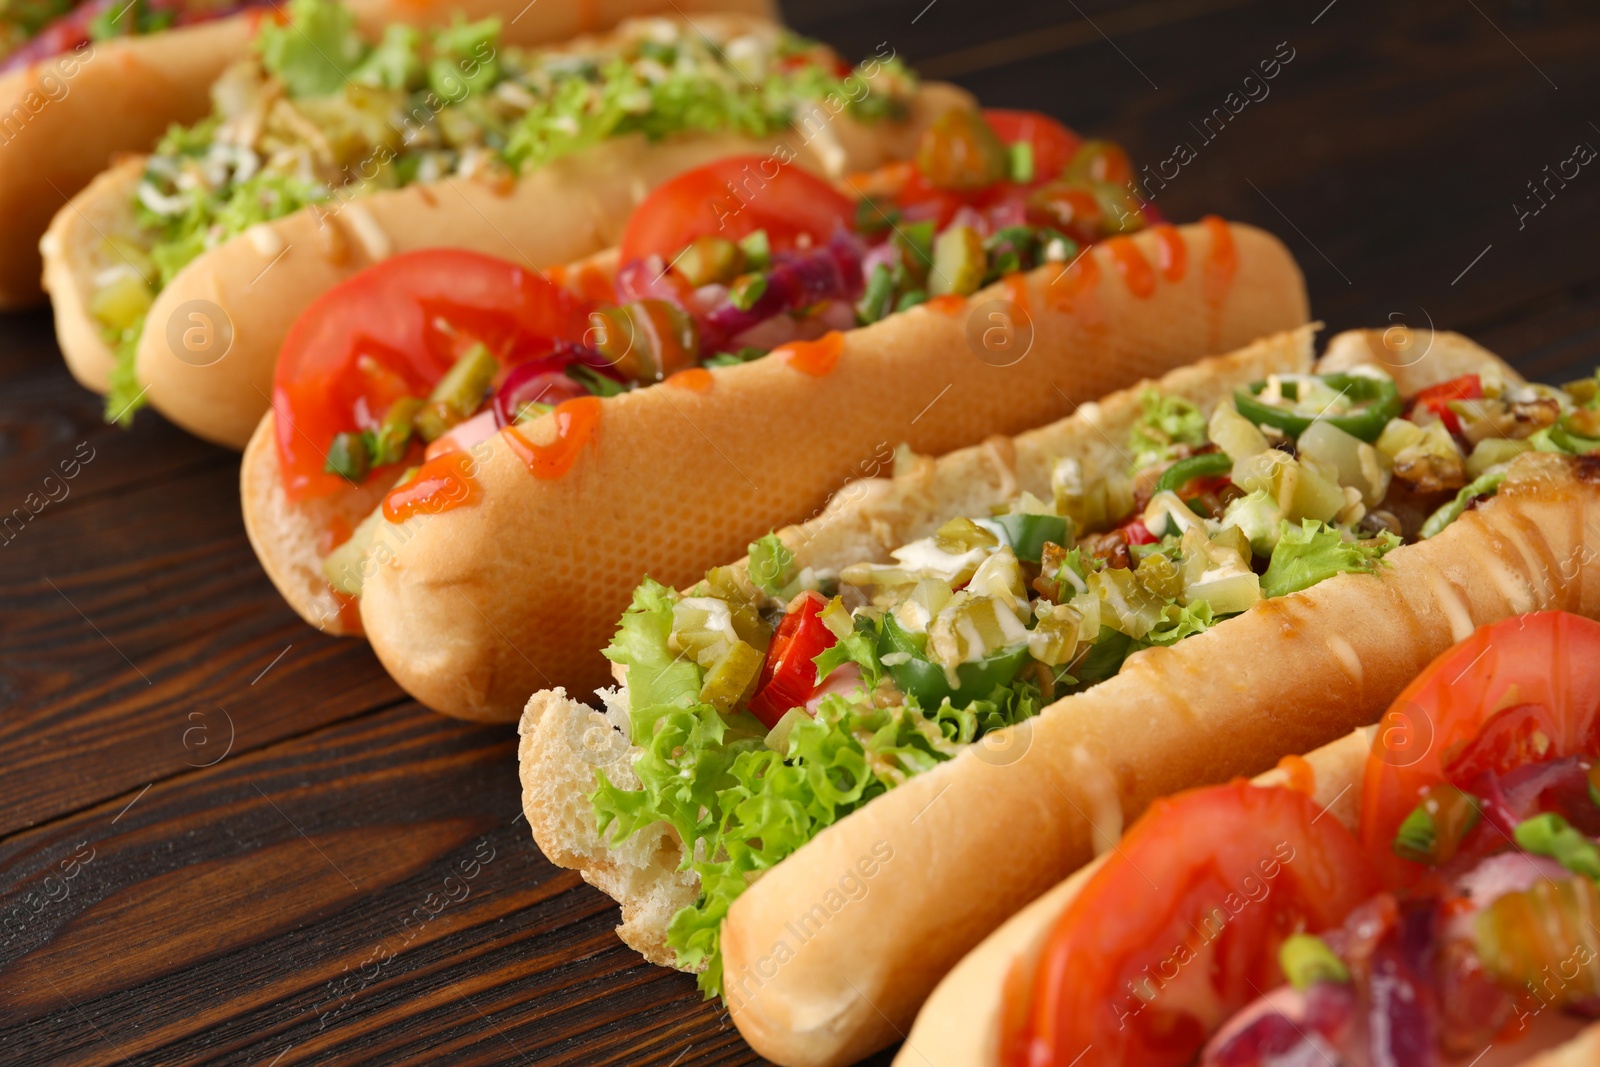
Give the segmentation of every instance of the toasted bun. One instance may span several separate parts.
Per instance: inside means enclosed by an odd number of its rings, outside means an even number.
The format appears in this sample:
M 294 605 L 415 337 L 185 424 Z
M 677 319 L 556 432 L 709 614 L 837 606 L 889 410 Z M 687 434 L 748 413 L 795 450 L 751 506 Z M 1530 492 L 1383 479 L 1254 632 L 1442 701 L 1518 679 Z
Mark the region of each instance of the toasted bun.
M 136 371 L 152 406 L 182 427 L 210 441 L 241 450 L 270 404 L 272 370 L 283 339 L 300 311 L 330 286 L 395 253 L 430 247 L 465 247 L 539 267 L 576 259 L 616 243 L 634 207 L 654 186 L 683 171 L 734 153 L 772 154 L 785 144 L 801 165 L 822 171 L 868 169 L 910 155 L 926 123 L 953 107 L 973 107 L 970 96 L 950 85 L 922 85 L 907 122 L 866 126 L 840 115 L 823 127 L 826 134 L 796 130 L 770 140 L 696 132 L 652 143 L 641 134 L 615 139 L 543 167 L 508 186 L 455 177 L 320 205 L 259 225 L 195 258 L 168 283 L 151 306 L 137 350 Z M 86 242 L 45 239 L 49 288 L 74 292 L 73 322 L 61 322 L 67 311 L 58 305 L 58 337 L 76 348 L 67 356 L 86 384 L 103 383 L 110 355 L 85 307 L 106 254 L 85 256 Z M 134 227 L 132 194 L 139 176 L 131 165 L 120 181 L 97 183 L 62 209 L 129 231 Z M 767 27 L 764 21 L 730 14 L 698 18 L 697 26 L 716 21 L 735 30 Z
M 1106 852 L 1022 909 L 962 959 L 943 979 L 924 1004 L 894 1062 L 897 1067 L 1000 1067 L 998 1052 L 1007 993 L 1015 988 L 1016 977 L 1032 974 L 1060 915 L 1107 859 Z M 1582 1024 L 1569 1017 L 1545 1012 L 1534 1032 L 1513 1045 L 1497 1046 L 1472 1063 L 1472 1067 L 1501 1067 L 1520 1063 L 1527 1067 L 1592 1067 L 1600 1053 L 1600 1026 L 1589 1027 L 1574 1039 Z M 1375 730 L 1365 726 L 1304 756 L 1313 773 L 1313 798 L 1352 831 L 1358 828 L 1362 777 Z M 1253 779 L 1260 786 L 1287 785 L 1286 773 L 1275 768 Z M 1558 1042 L 1565 1042 L 1529 1060 L 1528 1053 Z
M 39 245 L 44 253 L 44 285 L 51 292 L 57 341 L 73 378 L 88 389 L 103 394 L 108 391 L 114 356 L 89 308 L 98 275 L 106 269 L 131 266 L 122 262 L 106 239 L 131 238 L 139 231 L 129 206 L 144 169 L 143 157 L 128 157 L 94 178 L 87 187 L 56 213 Z
M 604 681 L 607 664 L 598 654 L 643 574 L 677 587 L 698 579 L 709 564 L 741 555 L 751 538 L 814 510 L 847 480 L 882 469 L 901 441 L 922 452 L 940 452 L 1047 421 L 1109 390 L 1306 319 L 1303 280 L 1285 248 L 1262 231 L 1234 226 L 1239 274 L 1221 302 L 1207 301 L 1200 277 L 1212 240 L 1204 226 L 1183 229 L 1195 268 L 1179 283 L 1163 283 L 1148 300 L 1131 296 L 1103 247 L 1089 253 L 1102 267 L 1099 282 L 1072 307 L 1063 307 L 1050 286 L 1058 268 L 1044 267 L 1025 278 L 1034 342 L 1025 359 L 1002 368 L 985 361 L 979 338 L 1017 293 L 1004 283 L 974 296 L 963 314 L 921 307 L 845 334 L 843 351 L 831 373 L 815 378 L 779 358 L 712 370 L 713 387 L 701 394 L 666 384 L 606 400 L 598 433 L 570 473 L 558 480 L 537 480 L 498 436 L 482 446 L 478 471 L 482 502 L 430 517 L 368 579 L 362 597 L 363 624 L 380 658 L 402 686 L 431 708 L 470 719 L 512 719 L 532 690 L 559 684 L 586 690 Z M 535 437 L 553 432 L 549 417 L 528 430 Z M 1153 236 L 1134 239 L 1154 259 Z
M 725 979 L 734 1019 L 758 1053 L 788 1065 L 844 1064 L 899 1038 L 935 982 L 989 931 L 1102 849 L 1155 798 L 1184 788 L 1260 772 L 1286 753 L 1306 750 L 1373 720 L 1431 659 L 1484 624 L 1527 611 L 1557 608 L 1600 617 L 1600 570 L 1582 565 L 1600 545 L 1600 462 L 1531 454 L 1517 462 L 1499 494 L 1430 540 L 1394 551 L 1378 575 L 1339 574 L 1299 594 L 1268 600 L 1200 635 L 1132 656 L 1118 675 L 904 785 L 824 831 L 735 900 L 723 929 Z M 821 891 L 880 841 L 894 850 L 871 884 L 872 894 L 893 906 L 843 908 L 799 946 L 786 923 L 811 908 Z M 777 943 L 785 941 L 793 957 L 767 977 Z
M 0 250 L 0 308 L 28 305 L 42 298 L 39 241 L 55 213 L 120 153 L 148 151 L 173 123 L 192 123 L 208 113 L 210 87 L 227 65 L 246 54 L 260 17 L 259 11 L 147 35 L 99 42 L 0 77 Z M 505 43 L 522 45 L 550 41 L 612 25 L 632 15 L 732 9 L 762 16 L 771 12 L 771 0 L 607 0 L 583 4 L 525 4 L 525 0 L 348 0 L 361 26 L 376 36 L 388 22 L 422 24 L 446 22 L 459 13 L 468 18 L 501 17 Z M 104 375 L 90 372 L 87 387 L 105 392 Z
M 1398 549 L 1379 575 L 1341 575 L 1304 592 L 1268 602 L 1171 648 L 1142 651 L 1115 677 L 905 784 L 826 830 L 759 880 L 735 902 L 723 929 L 725 985 L 735 1021 L 758 1052 L 780 1063 L 844 1064 L 897 1039 L 936 980 L 991 929 L 1109 845 L 1152 799 L 1182 788 L 1262 771 L 1287 752 L 1306 750 L 1377 718 L 1399 690 L 1437 654 L 1481 625 L 1525 611 L 1558 608 L 1600 616 L 1600 572 L 1579 566 L 1600 549 L 1600 463 L 1541 455 L 1521 459 L 1500 494 L 1427 542 Z M 1125 463 L 1113 447 L 1137 413 L 1137 393 L 1128 391 L 1038 431 L 919 463 L 892 481 L 864 482 L 816 520 L 780 534 L 802 565 L 828 567 L 863 558 L 886 560 L 890 548 L 1025 489 L 1042 494 L 1053 457 L 1076 454 L 1089 474 Z M 630 766 L 593 712 L 571 701 L 535 697 L 541 714 L 523 718 L 523 772 L 528 819 L 546 852 L 587 870 L 612 854 L 595 832 L 591 808 L 547 793 L 549 767 L 583 763 L 571 780 L 590 793 L 593 767 Z M 1310 332 L 1298 331 L 1166 377 L 1160 387 L 1209 407 L 1245 380 L 1309 366 Z M 1409 341 L 1427 347 L 1431 358 L 1393 368 L 1407 392 L 1476 369 L 1516 376 L 1482 349 L 1454 335 L 1417 333 Z M 875 860 L 868 894 L 883 906 L 829 903 L 829 892 L 867 856 Z M 631 879 L 661 897 L 677 865 L 665 854 L 664 830 L 651 862 L 632 867 Z M 632 945 L 658 953 L 665 931 L 639 931 L 637 920 L 624 934 Z M 1329 350 L 1347 350 L 1353 339 L 1342 334 Z
M 1207 359 L 1080 408 L 1077 415 L 1013 439 L 1001 438 L 934 460 L 920 459 L 911 470 L 892 479 L 873 479 L 848 485 L 820 517 L 780 532 L 801 566 L 836 567 L 858 559 L 880 559 L 904 540 L 921 535 L 953 515 L 981 512 L 994 500 L 1004 498 L 1023 470 L 1045 479 L 1055 456 L 1080 455 L 1089 471 L 1121 462 L 1106 440 L 1123 438 L 1139 411 L 1139 394 L 1148 384 L 1209 407 L 1234 389 L 1269 373 L 1299 371 L 1310 367 L 1310 328 L 1262 341 L 1237 354 Z M 520 756 L 525 812 L 538 845 L 556 863 L 581 870 L 585 879 L 610 893 L 623 907 L 622 939 L 651 960 L 671 966 L 673 956 L 665 947 L 666 925 L 673 912 L 696 899 L 697 882 L 681 873 L 682 845 L 669 826 L 654 827 L 613 848 L 599 837 L 589 801 L 598 768 L 615 782 L 635 781 L 627 743 L 626 693 L 603 692 L 604 713 L 567 697 L 564 689 L 535 693 L 522 716 Z

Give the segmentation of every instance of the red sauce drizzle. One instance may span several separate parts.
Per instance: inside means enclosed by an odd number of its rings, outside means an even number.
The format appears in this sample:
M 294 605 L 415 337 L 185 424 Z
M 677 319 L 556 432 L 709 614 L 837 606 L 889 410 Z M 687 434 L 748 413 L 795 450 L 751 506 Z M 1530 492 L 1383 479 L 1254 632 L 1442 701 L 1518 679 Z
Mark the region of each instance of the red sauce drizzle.
M 529 442 L 515 426 L 504 431 L 507 440 L 514 453 L 522 460 L 534 477 L 547 480 L 559 479 L 569 472 L 584 449 L 596 434 L 601 414 L 601 401 L 598 396 L 572 398 L 559 404 L 551 414 L 555 422 L 556 432 L 554 439 L 546 445 Z
M 814 377 L 824 377 L 833 370 L 843 350 L 843 335 L 838 331 L 831 331 L 814 341 L 794 341 L 778 346 L 770 355 L 780 356 L 798 371 Z
M 1311 765 L 1302 756 L 1290 754 L 1283 757 L 1277 766 L 1286 773 L 1288 788 L 1309 796 L 1315 796 L 1316 774 Z
M 354 635 L 359 635 L 364 633 L 359 607 L 359 598 L 330 589 L 339 605 L 337 617 L 344 633 Z
M 710 371 L 703 367 L 690 367 L 674 373 L 665 379 L 665 384 L 675 386 L 696 393 L 704 393 L 709 391 L 714 383 L 714 378 Z
M 1151 232 L 1156 242 L 1158 265 L 1163 277 L 1170 283 L 1176 283 L 1182 280 L 1186 273 L 1188 262 L 1188 250 L 1182 234 L 1173 225 L 1164 223 L 1153 228 Z
M 1222 218 L 1209 214 L 1201 220 L 1210 238 L 1210 248 L 1203 268 L 1202 281 L 1202 297 L 1214 309 L 1219 309 L 1224 302 L 1238 269 L 1238 254 L 1230 227 Z
M 1106 243 L 1106 248 L 1129 291 L 1138 299 L 1147 299 L 1153 295 L 1156 287 L 1156 277 L 1154 269 L 1132 238 L 1119 235 Z
M 385 518 L 399 524 L 417 514 L 436 514 L 475 503 L 482 494 L 472 473 L 475 463 L 469 453 L 458 451 L 445 454 L 424 463 L 411 480 L 397 487 L 386 496 L 382 505 Z
M 1031 314 L 1031 305 L 1027 277 L 1023 272 L 1014 272 L 1001 278 L 1000 282 L 1006 289 L 1010 302 L 1016 306 L 1025 317 Z
M 1064 313 L 1072 313 L 1078 311 L 1090 312 L 1094 308 L 1096 291 L 1101 277 L 1100 266 L 1093 250 L 1083 253 L 1061 270 L 1049 287 L 1048 297 L 1051 308 Z
M 966 298 L 958 294 L 950 293 L 930 298 L 925 305 L 929 310 L 951 317 L 961 314 L 967 303 Z

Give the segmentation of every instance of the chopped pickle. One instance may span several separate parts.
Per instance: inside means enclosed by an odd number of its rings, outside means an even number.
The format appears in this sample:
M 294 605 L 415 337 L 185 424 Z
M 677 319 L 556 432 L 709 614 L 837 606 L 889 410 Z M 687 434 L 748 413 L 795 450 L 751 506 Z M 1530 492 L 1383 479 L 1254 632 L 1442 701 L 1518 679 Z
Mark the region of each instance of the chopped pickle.
M 909 633 L 926 633 L 929 624 L 950 601 L 954 593 L 949 582 L 929 578 L 918 581 L 905 599 L 893 611 L 900 628 Z
M 719 712 L 726 714 L 736 705 L 755 682 L 762 668 L 764 657 L 763 652 L 742 641 L 735 641 L 711 664 L 704 677 L 699 699 L 714 706 Z
M 402 397 L 393 403 L 377 429 L 373 431 L 368 442 L 372 465 L 376 467 L 396 463 L 404 459 L 413 431 L 415 418 L 422 408 L 424 402 L 414 397 Z
M 456 361 L 436 385 L 415 418 L 416 429 L 428 441 L 436 440 L 456 424 L 473 415 L 481 405 L 498 370 L 498 362 L 482 343 L 474 345 Z
M 321 567 L 323 575 L 332 589 L 344 595 L 360 596 L 364 583 L 366 558 L 379 530 L 386 521 L 381 508 L 375 508 L 355 529 L 349 538 L 335 548 L 323 559 Z
M 371 459 L 365 435 L 359 432 L 342 432 L 335 435 L 329 445 L 325 460 L 324 468 L 327 472 L 341 476 L 354 483 L 358 483 L 364 480 L 371 467 Z
M 1164 600 L 1136 581 L 1132 572 L 1126 569 L 1110 568 L 1087 575 L 1088 587 L 1102 602 L 1101 618 L 1104 625 L 1135 639 L 1142 639 L 1160 622 L 1165 604 Z
M 767 232 L 763 229 L 754 231 L 740 240 L 738 244 L 746 269 L 755 270 L 763 270 L 771 265 L 771 249 Z
M 1435 866 L 1445 863 L 1455 856 L 1462 841 L 1481 819 L 1481 810 L 1475 797 L 1448 783 L 1428 786 L 1422 793 L 1422 800 L 1401 823 L 1392 846 L 1394 853 L 1404 859 Z
M 999 545 L 999 540 L 994 533 L 981 527 L 973 519 L 961 517 L 949 520 L 938 528 L 933 537 L 934 545 L 941 551 L 952 554 L 964 553 L 977 548 L 991 548 Z
M 1529 889 L 1503 894 L 1475 918 L 1476 947 L 1486 970 L 1507 988 L 1538 989 L 1560 1007 L 1600 995 L 1600 890 L 1587 878 L 1574 877 L 1557 881 L 1541 879 Z M 1548 981 L 1551 974 L 1560 969 L 1561 983 Z
M 1028 601 L 1026 587 L 1019 562 L 1009 547 L 1002 547 L 981 563 L 967 584 L 967 589 L 974 594 L 995 598 L 1014 612 L 1023 611 Z
M 1010 158 L 1007 149 L 977 110 L 952 109 L 941 116 L 923 132 L 916 153 L 917 168 L 930 184 L 937 188 L 965 191 L 982 189 L 1007 176 L 1010 171 Z
M 674 604 L 671 644 L 707 669 L 723 657 L 732 646 L 742 642 L 732 624 L 732 612 L 726 602 L 714 597 L 686 597 Z
M 972 227 L 964 225 L 953 225 L 939 235 L 934 248 L 934 259 L 928 281 L 929 294 L 933 296 L 950 294 L 969 295 L 980 288 L 987 268 L 982 236 Z
M 1103 530 L 1133 509 L 1134 501 L 1133 485 L 1129 479 L 1108 475 L 1091 481 L 1086 479 L 1081 463 L 1076 458 L 1063 458 L 1052 469 L 1051 483 L 1055 512 L 1069 518 L 1079 533 Z
M 731 302 L 738 310 L 749 311 L 766 292 L 768 283 L 766 275 L 758 273 L 740 275 L 732 284 L 729 294 Z
M 929 626 L 927 651 L 930 660 L 945 668 L 948 676 L 961 663 L 975 662 L 1001 649 L 1027 641 L 1027 630 L 1014 612 L 996 599 L 963 591 L 956 594 Z
M 849 610 L 844 606 L 841 596 L 834 596 L 819 614 L 820 620 L 833 636 L 841 639 L 848 636 L 854 630 L 854 622 Z
M 590 314 L 590 321 L 598 340 L 596 348 L 618 373 L 629 380 L 648 383 L 664 380 L 668 375 L 698 363 L 698 330 L 694 318 L 671 301 L 651 298 L 632 302 L 616 307 L 608 307 Z
M 1071 662 L 1076 654 L 1082 632 L 1083 616 L 1070 605 L 1054 605 L 1048 613 L 1040 617 L 1035 626 L 1028 634 L 1028 650 L 1032 658 L 1049 666 L 1058 666 Z
M 672 263 L 672 270 L 697 288 L 709 284 L 727 284 L 744 269 L 744 256 L 740 247 L 728 239 L 712 235 L 697 237 Z
M 1534 450 L 1535 446 L 1530 440 L 1514 440 L 1502 438 L 1487 438 L 1476 445 L 1466 461 L 1466 474 L 1475 480 L 1488 472 L 1490 468 L 1509 462 L 1522 453 Z
M 1160 553 L 1153 553 L 1142 559 L 1134 570 L 1134 577 L 1138 584 L 1158 596 L 1168 599 L 1175 599 L 1183 592 L 1184 586 L 1183 576 L 1177 564 L 1165 555 Z
M 94 292 L 89 305 L 90 314 L 103 326 L 119 332 L 133 327 L 148 311 L 155 296 L 151 287 L 131 269 L 121 271 Z
M 1279 951 L 1280 966 L 1289 982 L 1295 989 L 1303 991 L 1316 981 L 1347 983 L 1350 979 L 1349 970 L 1343 962 L 1320 937 L 1305 933 L 1294 933 L 1284 940 Z
M 1235 463 L 1267 450 L 1271 447 L 1261 430 L 1241 415 L 1230 405 L 1223 403 L 1216 407 L 1209 421 L 1208 430 L 1209 438 Z

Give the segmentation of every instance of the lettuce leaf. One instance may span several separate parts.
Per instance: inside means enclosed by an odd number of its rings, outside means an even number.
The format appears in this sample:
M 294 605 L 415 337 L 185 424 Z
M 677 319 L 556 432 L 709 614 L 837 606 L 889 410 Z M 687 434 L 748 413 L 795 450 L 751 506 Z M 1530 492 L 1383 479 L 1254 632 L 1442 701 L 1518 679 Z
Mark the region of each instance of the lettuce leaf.
M 282 81 L 292 97 L 326 96 L 340 89 L 366 56 L 369 47 L 356 31 L 353 14 L 343 5 L 325 0 L 290 0 L 288 7 L 289 21 L 285 26 L 263 19 L 256 44 L 263 66 Z
M 794 577 L 793 572 L 794 553 L 785 546 L 775 533 L 769 533 L 746 547 L 749 557 L 748 572 L 755 585 L 770 595 L 778 596 Z
M 1140 396 L 1141 414 L 1129 434 L 1129 447 L 1132 453 L 1132 470 L 1138 470 L 1176 458 L 1178 445 L 1198 447 L 1206 443 L 1206 419 L 1196 406 L 1184 398 L 1164 394 L 1154 389 L 1146 389 Z
M 104 416 L 105 422 L 114 422 L 126 430 L 132 423 L 134 413 L 148 403 L 136 376 L 135 360 L 138 341 L 141 335 L 144 321 L 142 315 L 140 319 L 113 339 L 108 339 L 113 351 L 113 361 L 108 378 L 109 386 L 105 399 Z
M 901 707 L 878 707 L 864 690 L 824 697 L 815 716 L 795 722 L 782 753 L 769 749 L 744 715 L 725 720 L 710 705 L 698 703 L 699 667 L 673 654 L 669 644 L 676 592 L 647 579 L 638 589 L 605 655 L 627 666 L 633 742 L 643 750 L 634 763 L 639 789 L 620 788 L 599 769 L 592 799 L 601 833 L 618 842 L 647 825 L 668 822 L 685 842 L 684 866 L 697 875 L 702 892 L 695 904 L 680 911 L 669 924 L 668 940 L 682 968 L 699 971 L 699 987 L 710 997 L 723 991 L 720 925 L 732 903 L 752 879 L 804 845 L 822 829 L 911 777 L 949 759 L 983 734 L 1036 715 L 1042 706 L 1038 689 L 1026 681 L 998 688 L 989 697 L 957 710 L 947 701 L 926 713 L 909 698 Z M 865 628 L 842 641 L 838 662 L 857 662 L 874 681 L 882 673 Z
M 1346 541 L 1338 530 L 1316 520 L 1305 519 L 1297 526 L 1284 521 L 1268 567 L 1261 579 L 1261 593 L 1266 598 L 1278 597 L 1306 589 L 1338 573 L 1375 571 L 1384 555 L 1401 543 L 1399 537 L 1387 532 L 1369 541 Z
M 381 41 L 350 73 L 350 80 L 359 84 L 382 89 L 401 90 L 413 85 L 421 76 L 421 62 L 419 56 L 421 36 L 416 28 L 402 24 L 391 24 L 385 28 Z

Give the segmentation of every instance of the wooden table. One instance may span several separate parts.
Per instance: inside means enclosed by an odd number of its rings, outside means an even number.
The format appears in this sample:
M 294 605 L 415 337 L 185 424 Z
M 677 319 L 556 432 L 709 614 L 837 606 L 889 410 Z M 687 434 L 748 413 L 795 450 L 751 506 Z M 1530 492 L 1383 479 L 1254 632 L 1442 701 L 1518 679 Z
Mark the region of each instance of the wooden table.
M 538 854 L 520 817 L 513 730 L 444 720 L 405 698 L 361 643 L 317 635 L 285 608 L 257 566 L 240 525 L 236 456 L 190 439 L 148 413 L 127 434 L 101 425 L 98 402 L 71 382 L 56 353 L 47 313 L 0 319 L 0 516 L 39 513 L 0 532 L 0 1062 L 289 1064 L 369 1061 L 672 1064 L 752 1062 L 754 1055 L 687 976 L 645 964 L 612 935 L 618 912 L 605 897 Z M 1145 0 L 1141 3 L 812 0 L 791 6 L 795 24 L 858 57 L 886 42 L 931 75 L 956 79 L 992 105 L 1045 108 L 1082 130 L 1115 138 L 1155 167 L 1186 143 L 1193 154 L 1156 201 L 1175 220 L 1212 211 L 1277 231 L 1303 263 L 1317 314 L 1333 328 L 1403 323 L 1465 330 L 1545 380 L 1579 377 L 1600 359 L 1600 163 L 1549 181 L 1580 142 L 1600 148 L 1600 18 L 1584 0 Z M 1260 80 L 1260 63 L 1277 58 L 1276 78 Z

